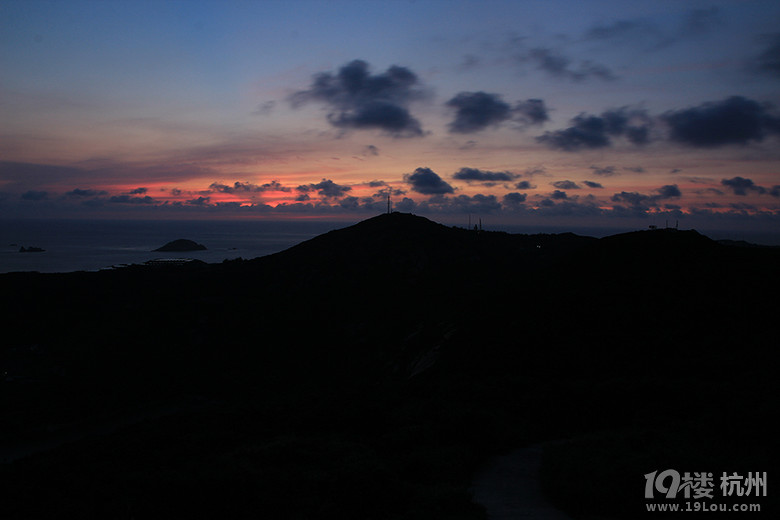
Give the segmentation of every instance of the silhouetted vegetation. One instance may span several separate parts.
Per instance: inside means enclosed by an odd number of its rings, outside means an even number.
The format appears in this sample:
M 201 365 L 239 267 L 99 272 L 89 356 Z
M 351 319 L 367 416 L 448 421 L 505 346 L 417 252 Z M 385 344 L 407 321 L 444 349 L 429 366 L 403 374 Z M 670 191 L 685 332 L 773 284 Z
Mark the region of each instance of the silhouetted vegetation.
M 473 471 L 489 456 L 536 441 L 567 440 L 546 448 L 542 475 L 546 494 L 571 514 L 633 519 L 643 515 L 644 473 L 673 467 L 683 471 L 767 471 L 777 463 L 769 454 L 777 436 L 776 303 L 780 279 L 778 249 L 724 246 L 693 231 L 653 230 L 597 239 L 572 235 L 520 235 L 449 228 L 412 215 L 393 213 L 319 236 L 283 252 L 258 259 L 61 274 L 15 273 L 0 276 L 4 294 L 0 433 L 7 459 L 0 469 L 4 517 L 383 518 L 484 518 L 484 509 L 472 503 L 469 488 Z

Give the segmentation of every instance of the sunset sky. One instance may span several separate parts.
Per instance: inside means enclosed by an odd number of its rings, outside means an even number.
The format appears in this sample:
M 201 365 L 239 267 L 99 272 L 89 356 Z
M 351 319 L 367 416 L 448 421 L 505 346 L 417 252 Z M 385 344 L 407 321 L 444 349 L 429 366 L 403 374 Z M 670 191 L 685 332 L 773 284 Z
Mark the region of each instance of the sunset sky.
M 462 222 L 468 214 L 493 222 L 545 226 L 585 225 L 610 227 L 679 221 L 681 228 L 780 230 L 780 2 L 655 0 L 523 1 L 314 1 L 0 0 L 0 218 L 28 217 L 111 218 L 364 218 L 384 211 L 388 192 L 394 208 L 449 222 Z

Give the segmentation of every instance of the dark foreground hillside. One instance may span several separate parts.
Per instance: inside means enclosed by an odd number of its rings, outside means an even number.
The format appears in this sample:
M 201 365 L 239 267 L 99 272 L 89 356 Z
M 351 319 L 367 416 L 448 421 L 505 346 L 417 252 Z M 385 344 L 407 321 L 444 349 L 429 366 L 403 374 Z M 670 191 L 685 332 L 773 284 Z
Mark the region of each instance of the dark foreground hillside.
M 4 464 L 0 466 L 3 518 L 338 518 L 342 519 L 485 518 L 484 509 L 471 501 L 469 486 L 474 471 L 490 456 L 532 443 L 559 440 L 545 448 L 542 469 L 544 491 L 556 505 L 578 518 L 663 518 L 663 513 L 646 513 L 645 474 L 655 471 L 713 472 L 717 489 L 720 473 L 772 472 L 777 466 L 777 304 L 780 276 L 777 249 L 722 246 L 693 231 L 654 230 L 596 239 L 571 235 L 515 235 L 450 228 L 413 215 L 393 213 L 325 234 L 276 255 L 253 260 L 165 267 L 132 267 L 108 272 L 56 274 L 21 273 L 1 275 L 3 328 L 0 435 Z M 759 502 L 764 512 L 747 517 L 769 517 L 778 500 L 771 485 Z

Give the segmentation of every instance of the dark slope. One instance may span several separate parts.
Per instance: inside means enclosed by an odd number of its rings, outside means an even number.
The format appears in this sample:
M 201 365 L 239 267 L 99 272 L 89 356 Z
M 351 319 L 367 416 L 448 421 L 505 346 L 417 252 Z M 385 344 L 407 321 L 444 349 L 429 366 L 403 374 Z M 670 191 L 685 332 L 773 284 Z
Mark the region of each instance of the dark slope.
M 152 250 L 155 252 L 183 252 L 204 250 L 208 249 L 203 245 L 187 239 L 178 239 L 167 243 L 159 248 Z
M 547 234 L 523 235 L 471 230 L 448 227 L 411 214 L 392 213 L 378 216 L 344 229 L 332 231 L 259 261 L 265 261 L 271 258 L 292 267 L 337 268 L 351 272 L 355 269 L 361 271 L 369 269 L 376 273 L 378 269 L 388 268 L 390 276 L 401 271 L 416 273 L 428 270 L 443 269 L 451 271 L 462 269 L 468 274 L 479 267 L 509 269 L 528 265 L 551 256 L 576 249 L 596 239 L 569 234 L 551 235 Z
M 249 261 L 57 275 L 18 273 L 1 276 L 5 341 L 2 350 L 2 441 L 9 447 L 40 441 L 76 440 L 0 468 L 6 518 L 76 516 L 129 517 L 420 518 L 480 518 L 480 509 L 469 502 L 469 474 L 488 454 L 529 442 L 566 438 L 572 441 L 547 452 L 544 469 L 548 494 L 570 511 L 636 519 L 646 472 L 669 468 L 685 471 L 765 471 L 771 466 L 768 452 L 777 435 L 768 418 L 777 414 L 775 304 L 780 282 L 777 250 L 727 247 L 691 231 L 656 230 L 595 239 L 573 235 L 515 235 L 450 228 L 413 215 L 393 213 L 325 234 L 275 255 Z

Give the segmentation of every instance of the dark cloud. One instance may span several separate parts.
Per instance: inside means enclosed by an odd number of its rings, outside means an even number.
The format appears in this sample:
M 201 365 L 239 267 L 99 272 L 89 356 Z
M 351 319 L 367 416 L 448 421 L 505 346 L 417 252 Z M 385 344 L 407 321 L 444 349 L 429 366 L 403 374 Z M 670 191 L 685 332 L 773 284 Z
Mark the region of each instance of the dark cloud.
M 362 205 L 366 201 L 361 201 L 361 199 L 357 197 L 353 196 L 347 196 L 342 199 L 338 201 L 338 206 L 343 209 L 348 210 L 355 210 L 360 209 Z
M 544 71 L 549 75 L 556 78 L 578 82 L 594 79 L 609 81 L 617 79 L 614 73 L 607 67 L 588 60 L 580 61 L 577 65 L 573 64 L 572 59 L 555 50 L 548 48 L 536 47 L 516 56 L 520 62 L 529 62 L 535 65 L 537 69 Z
M 766 192 L 765 188 L 757 185 L 750 179 L 737 176 L 730 179 L 723 179 L 721 182 L 722 185 L 732 189 L 735 195 L 746 196 L 748 191 L 754 191 L 758 193 L 764 193 Z
M 729 207 L 739 211 L 754 211 L 757 209 L 755 205 L 746 203 L 738 202 L 740 203 L 733 203 L 729 204 Z
M 100 198 L 96 197 L 97 198 L 89 198 L 81 202 L 82 205 L 89 208 L 93 208 L 104 207 L 105 203 L 105 199 Z
M 603 185 L 599 184 L 601 183 L 586 180 L 584 183 L 587 187 L 592 188 L 597 188 L 595 189 L 603 188 Z
M 771 35 L 765 36 L 765 47 L 756 57 L 754 66 L 757 71 L 771 75 L 780 78 L 780 32 Z
M 296 92 L 290 98 L 292 105 L 297 106 L 312 101 L 325 103 L 333 110 L 326 116 L 331 125 L 345 129 L 377 129 L 396 137 L 416 137 L 424 135 L 419 121 L 409 113 L 408 104 L 412 101 L 424 98 L 426 94 L 417 76 L 407 68 L 393 65 L 381 74 L 371 75 L 367 62 L 360 60 L 355 60 L 339 68 L 337 73 L 326 72 L 315 75 L 309 89 Z
M 478 91 L 480 92 L 461 92 L 445 103 L 447 107 L 455 110 L 454 120 L 448 124 L 450 133 L 474 133 L 490 127 L 495 127 L 510 120 L 515 122 L 519 128 L 543 123 L 549 119 L 546 107 L 542 99 L 530 99 L 518 102 L 514 107 L 502 100 L 500 95 Z
M 743 145 L 753 142 L 760 142 L 770 135 L 780 134 L 780 118 L 769 105 L 738 96 L 734 96 L 721 101 L 705 103 L 695 107 L 667 112 L 658 117 L 652 117 L 643 109 L 625 107 L 605 111 L 598 115 L 581 114 L 573 118 L 568 128 L 547 132 L 535 139 L 550 148 L 566 151 L 575 151 L 605 148 L 613 145 L 616 138 L 624 139 L 635 145 L 642 145 L 651 141 L 651 133 L 657 121 L 663 122 L 669 129 L 668 140 L 683 145 L 706 148 L 728 145 Z M 626 168 L 632 171 L 643 172 L 640 168 Z
M 440 195 L 436 195 L 427 200 L 422 201 L 416 204 L 416 210 L 421 211 L 428 211 L 438 213 L 459 213 L 464 214 L 468 213 L 489 214 L 501 211 L 501 204 L 495 195 L 476 194 L 475 196 L 461 195 L 451 197 Z
M 424 135 L 418 121 L 412 117 L 407 109 L 401 106 L 381 101 L 375 101 L 364 104 L 357 110 L 335 114 L 329 114 L 328 120 L 334 127 L 350 129 L 380 129 L 396 137 L 414 137 Z
M 412 198 L 404 197 L 401 201 L 394 203 L 394 209 L 401 212 L 412 212 L 417 208 L 417 204 Z
M 780 185 L 775 185 L 770 188 L 769 193 L 772 197 L 780 198 Z
M 546 167 L 542 166 L 538 166 L 536 167 L 532 167 L 525 170 L 524 173 L 525 176 L 532 177 L 536 175 L 547 175 Z
M 340 197 L 344 195 L 353 188 L 349 186 L 336 184 L 331 179 L 324 179 L 320 182 L 315 184 L 301 185 L 296 188 L 296 190 L 305 194 L 312 191 L 316 191 L 321 197 L 330 198 Z
M 256 192 L 275 191 L 288 192 L 292 191 L 291 188 L 283 186 L 278 180 L 274 180 L 269 183 L 258 185 L 247 182 L 241 182 L 237 181 L 231 186 L 215 182 L 209 186 L 209 190 L 216 192 L 226 193 L 249 192 Z
M 188 200 L 187 199 L 186 204 L 193 206 L 208 206 L 210 202 L 210 197 L 208 197 L 200 196 L 200 197 L 193 199 Z
M 437 174 L 429 168 L 425 167 L 419 167 L 413 173 L 404 175 L 404 181 L 410 184 L 413 191 L 427 195 L 437 195 L 450 193 L 454 193 L 454 189 Z
M 110 197 L 108 201 L 112 203 L 129 204 L 141 204 L 148 205 L 156 203 L 155 199 L 149 196 L 143 196 L 119 195 Z
M 605 166 L 603 167 L 592 165 L 590 167 L 594 174 L 601 176 L 613 176 L 618 174 L 617 170 L 615 166 Z
M 512 207 L 520 205 L 525 202 L 527 198 L 527 194 L 515 192 L 511 192 L 504 195 L 503 200 L 504 205 Z
M 48 198 L 48 194 L 46 191 L 30 190 L 21 195 L 21 200 L 36 201 L 46 200 Z
M 446 106 L 455 109 L 455 118 L 448 126 L 451 133 L 470 133 L 479 131 L 491 126 L 496 126 L 511 118 L 511 106 L 502 100 L 499 95 L 482 92 L 461 92 L 446 102 Z
M 209 189 L 217 192 L 228 193 L 232 193 L 239 190 L 238 185 L 241 183 L 237 182 L 235 183 L 236 187 L 229 186 L 221 183 L 213 182 L 209 187 Z
M 394 203 L 393 208 L 398 211 L 445 214 L 493 214 L 502 211 L 502 205 L 496 196 L 492 195 L 477 194 L 473 196 L 461 195 L 452 197 L 444 195 L 435 195 L 426 200 L 418 202 L 406 197 Z M 370 209 L 381 209 L 382 205 L 373 205 Z
M 649 134 L 652 124 L 652 120 L 645 110 L 625 107 L 620 107 L 622 108 L 604 111 L 601 115 L 606 124 L 606 132 L 611 136 L 623 136 L 636 145 L 646 144 L 649 140 Z
M 649 200 L 651 196 L 643 194 L 636 192 L 629 192 L 623 191 L 615 194 L 610 198 L 614 202 L 621 202 L 626 203 L 632 205 L 640 205 L 644 203 Z
M 469 198 L 463 195 L 454 198 L 458 205 L 463 205 L 464 209 L 480 213 L 491 213 L 500 211 L 501 205 L 496 196 L 492 195 L 477 194 Z
M 656 197 L 659 199 L 664 199 L 680 197 L 681 193 L 677 185 L 665 185 L 657 190 L 659 194 Z
M 525 181 L 519 181 L 519 182 L 515 184 L 516 189 L 522 190 L 526 190 L 533 189 L 536 187 L 532 185 L 530 181 L 523 180 Z
M 429 204 L 437 205 L 439 210 L 449 212 L 490 214 L 501 210 L 501 205 L 496 196 L 492 195 L 477 194 L 473 196 L 461 195 L 453 197 L 444 197 L 425 202 Z
M 454 174 L 452 178 L 459 180 L 482 182 L 487 183 L 508 182 L 519 176 L 514 173 L 505 171 L 499 172 L 490 171 L 477 169 L 475 168 L 464 167 Z
M 108 195 L 106 191 L 90 189 L 76 188 L 66 193 L 67 196 L 72 197 L 95 197 L 104 195 Z
M 531 215 L 536 215 L 546 217 L 559 217 L 599 216 L 604 214 L 597 204 L 590 200 L 583 201 L 569 200 L 564 199 L 556 201 L 549 198 L 545 198 L 538 202 L 538 207 L 531 209 L 529 212 L 527 208 L 523 208 Z
M 556 200 L 563 200 L 568 199 L 568 194 L 564 191 L 559 190 L 555 190 L 550 196 L 551 199 Z
M 523 125 L 536 125 L 541 124 L 549 120 L 548 110 L 543 100 L 539 99 L 527 99 L 529 100 L 518 102 L 513 109 L 513 120 L 514 120 Z
M 662 201 L 674 198 L 680 197 L 681 193 L 677 185 L 666 185 L 657 189 L 655 194 L 648 195 L 635 192 L 628 192 L 624 191 L 619 193 L 614 194 L 610 199 L 614 202 L 619 202 L 626 203 L 632 206 L 638 207 L 651 206 L 657 206 Z
M 257 186 L 256 191 L 269 191 L 288 192 L 292 191 L 291 188 L 284 186 L 277 180 L 273 180 L 269 183 L 265 183 L 261 185 Z
M 640 145 L 649 142 L 652 120 L 644 110 L 623 107 L 617 109 L 607 110 L 598 116 L 581 114 L 571 120 L 571 126 L 565 129 L 548 132 L 536 138 L 538 142 L 542 143 L 553 149 L 568 151 L 576 151 L 584 149 L 596 149 L 612 146 L 612 138 L 624 138 L 633 144 Z
M 401 196 L 406 194 L 405 190 L 398 188 L 393 188 L 385 184 L 384 183 L 384 188 L 371 195 L 372 199 L 377 199 L 383 201 L 385 201 L 388 194 L 393 197 Z
M 606 125 L 601 117 L 580 115 L 571 120 L 572 126 L 562 130 L 547 132 L 543 135 L 536 138 L 537 141 L 553 149 L 558 149 L 566 151 L 574 151 L 582 149 L 604 148 L 611 144 L 606 132 Z
M 770 135 L 780 133 L 780 118 L 772 114 L 769 106 L 740 96 L 733 96 L 721 101 L 705 103 L 695 107 L 665 113 L 662 118 L 670 128 L 670 140 L 688 146 L 707 148 L 729 145 L 745 145 L 751 142 L 759 142 Z
M 144 187 L 141 187 L 134 189 L 129 192 L 132 195 L 141 195 L 147 193 L 148 189 Z
M 374 145 L 368 145 L 364 148 L 363 155 L 378 156 L 379 154 L 379 148 Z
M 556 181 L 552 183 L 553 186 L 562 190 L 580 189 L 580 186 L 574 182 L 569 180 L 562 180 L 560 181 Z

